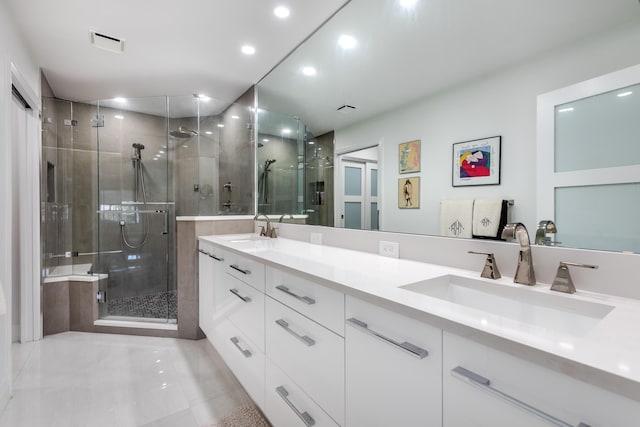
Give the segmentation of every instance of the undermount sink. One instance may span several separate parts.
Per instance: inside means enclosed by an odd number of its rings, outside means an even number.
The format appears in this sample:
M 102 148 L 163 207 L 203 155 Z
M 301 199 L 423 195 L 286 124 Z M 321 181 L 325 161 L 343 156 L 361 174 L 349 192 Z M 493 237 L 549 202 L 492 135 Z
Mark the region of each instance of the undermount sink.
M 454 275 L 446 275 L 403 286 L 401 288 L 470 308 L 517 321 L 526 324 L 573 335 L 582 335 L 597 325 L 614 307 L 609 305 L 581 300 L 568 297 L 540 292 L 514 285 L 510 286 Z
M 229 242 L 234 243 L 242 243 L 251 242 L 255 241 L 268 239 L 269 238 L 259 236 L 259 235 L 251 233 L 247 233 L 243 234 L 239 234 L 217 235 L 216 237 Z

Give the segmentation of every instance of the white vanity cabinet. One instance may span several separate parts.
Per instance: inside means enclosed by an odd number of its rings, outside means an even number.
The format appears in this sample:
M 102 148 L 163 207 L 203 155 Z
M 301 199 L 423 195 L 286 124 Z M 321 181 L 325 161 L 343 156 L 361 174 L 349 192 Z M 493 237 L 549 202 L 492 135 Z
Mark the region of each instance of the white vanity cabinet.
M 199 293 L 198 297 L 199 307 L 199 326 L 208 337 L 213 333 L 214 323 L 214 307 L 215 303 L 214 294 L 214 288 L 224 271 L 224 251 L 213 245 L 199 240 L 198 259 L 199 257 Z
M 343 331 L 344 294 L 297 276 L 267 267 L 266 330 L 267 377 L 266 398 L 266 413 L 278 427 L 321 425 L 345 425 L 344 374 L 344 338 L 334 330 Z M 289 420 L 280 425 L 277 420 Z
M 623 397 L 548 369 L 455 335 L 445 332 L 443 336 L 443 427 L 485 426 L 516 426 L 520 427 L 549 426 L 629 427 L 638 425 L 640 418 L 640 403 Z
M 439 329 L 347 295 L 346 300 L 346 327 L 345 332 L 346 354 L 346 427 L 431 426 L 440 426 L 442 422 L 442 354 L 441 349 L 442 333 Z
M 212 326 L 212 331 L 208 337 L 229 367 L 258 406 L 264 408 L 265 361 L 264 322 L 264 265 L 229 252 L 225 252 L 218 279 L 214 284 L 213 289 Z M 245 272 L 238 271 L 230 266 L 234 266 Z

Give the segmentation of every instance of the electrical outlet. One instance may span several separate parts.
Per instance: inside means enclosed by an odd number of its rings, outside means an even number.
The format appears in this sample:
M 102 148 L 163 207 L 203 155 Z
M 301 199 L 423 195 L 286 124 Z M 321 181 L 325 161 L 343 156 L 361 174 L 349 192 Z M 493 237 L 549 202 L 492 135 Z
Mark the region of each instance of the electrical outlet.
M 381 241 L 379 243 L 379 254 L 383 256 L 395 258 L 399 258 L 399 243 L 395 242 Z
M 322 233 L 310 233 L 310 243 L 320 245 L 322 245 Z

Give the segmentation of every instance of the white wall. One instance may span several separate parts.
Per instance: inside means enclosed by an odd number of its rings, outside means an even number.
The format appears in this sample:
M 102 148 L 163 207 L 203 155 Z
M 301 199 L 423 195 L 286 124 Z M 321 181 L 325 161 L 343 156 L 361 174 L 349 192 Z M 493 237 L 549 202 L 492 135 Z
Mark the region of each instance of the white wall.
M 536 97 L 541 94 L 626 67 L 640 63 L 640 27 L 636 25 L 602 35 L 506 70 L 451 89 L 399 109 L 335 132 L 335 152 L 365 147 L 380 142 L 383 146 L 381 194 L 381 230 L 437 235 L 439 231 L 439 204 L 442 199 L 487 198 L 496 197 L 515 200 L 511 220 L 523 222 L 529 230 L 534 230 L 540 218 L 536 218 Z M 502 135 L 502 177 L 500 186 L 468 187 L 451 187 L 452 143 L 488 137 Z M 421 139 L 421 209 L 401 210 L 397 207 L 397 181 L 399 177 L 397 163 L 397 144 L 417 139 Z
M 13 224 L 11 213 L 13 209 L 11 198 L 12 188 L 19 184 L 12 181 L 12 174 L 11 115 L 11 72 L 10 63 L 14 63 L 32 90 L 38 95 L 40 94 L 39 69 L 33 61 L 11 19 L 6 8 L 6 2 L 0 2 L 0 202 L 0 236 L 5 236 L 0 241 L 0 278 L 7 301 L 7 307 L 11 308 L 11 299 L 13 278 L 12 271 L 13 256 L 18 256 L 12 253 L 11 248 L 14 244 L 6 236 L 10 236 Z M 11 309 L 8 313 L 0 316 L 0 409 L 4 407 L 10 395 L 11 369 Z

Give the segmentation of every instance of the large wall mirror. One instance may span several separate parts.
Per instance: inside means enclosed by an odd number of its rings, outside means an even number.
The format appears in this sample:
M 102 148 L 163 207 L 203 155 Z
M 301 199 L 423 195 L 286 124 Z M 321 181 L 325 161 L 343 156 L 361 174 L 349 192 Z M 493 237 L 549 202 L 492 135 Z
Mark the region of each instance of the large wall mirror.
M 270 214 L 301 214 L 305 223 L 441 236 L 441 203 L 448 200 L 511 199 L 510 220 L 524 223 L 533 235 L 540 220 L 559 220 L 554 212 L 538 212 L 537 96 L 640 63 L 640 3 L 634 0 L 574 0 L 558 1 L 490 0 L 472 3 L 461 0 L 352 0 L 258 83 L 258 211 Z M 499 184 L 454 186 L 453 147 L 458 143 L 492 138 L 500 136 Z M 419 141 L 419 170 L 407 173 L 400 166 L 402 144 Z M 587 242 L 567 239 L 563 245 L 595 249 L 624 250 L 592 240 Z M 403 206 L 403 188 L 410 177 L 413 205 Z M 558 236 L 562 236 L 562 225 L 558 223 Z

